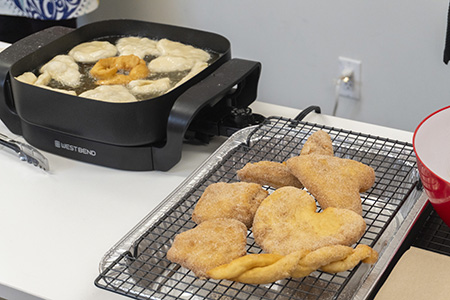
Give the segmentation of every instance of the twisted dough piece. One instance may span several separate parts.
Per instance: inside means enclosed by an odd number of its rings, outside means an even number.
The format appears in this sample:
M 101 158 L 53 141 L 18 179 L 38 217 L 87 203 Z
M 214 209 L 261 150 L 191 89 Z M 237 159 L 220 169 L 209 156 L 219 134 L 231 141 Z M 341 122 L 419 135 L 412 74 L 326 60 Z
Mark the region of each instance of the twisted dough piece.
M 277 254 L 250 254 L 236 259 L 227 264 L 222 265 L 207 271 L 207 275 L 213 279 L 225 279 L 250 284 L 265 284 L 274 282 L 289 277 L 298 278 L 307 276 L 311 273 L 319 269 L 326 272 L 335 273 L 351 269 L 361 262 L 371 264 L 375 263 L 378 258 L 378 253 L 368 246 L 360 244 L 354 249 L 350 247 L 340 245 L 326 246 L 311 252 L 306 250 L 297 251 L 284 256 Z
M 378 259 L 378 253 L 367 245 L 363 245 L 361 244 L 356 247 L 349 256 L 342 260 L 336 261 L 321 267 L 320 268 L 322 271 L 330 273 L 336 273 L 348 270 L 352 268 L 357 265 L 360 261 L 367 264 L 374 264 Z

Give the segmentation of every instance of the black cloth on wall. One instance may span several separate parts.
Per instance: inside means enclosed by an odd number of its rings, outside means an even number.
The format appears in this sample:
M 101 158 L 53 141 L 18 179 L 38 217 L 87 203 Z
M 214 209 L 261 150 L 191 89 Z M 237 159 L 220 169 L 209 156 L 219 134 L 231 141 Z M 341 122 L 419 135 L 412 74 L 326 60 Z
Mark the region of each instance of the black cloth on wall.
M 447 27 L 445 43 L 444 54 L 443 60 L 445 64 L 449 64 L 448 63 L 450 60 L 450 4 L 447 16 Z
M 72 28 L 76 28 L 77 24 L 76 19 L 58 20 L 59 21 L 49 20 L 42 20 L 34 19 L 23 17 L 0 15 L 0 41 L 11 43 L 13 43 L 31 34 L 53 26 L 63 26 Z

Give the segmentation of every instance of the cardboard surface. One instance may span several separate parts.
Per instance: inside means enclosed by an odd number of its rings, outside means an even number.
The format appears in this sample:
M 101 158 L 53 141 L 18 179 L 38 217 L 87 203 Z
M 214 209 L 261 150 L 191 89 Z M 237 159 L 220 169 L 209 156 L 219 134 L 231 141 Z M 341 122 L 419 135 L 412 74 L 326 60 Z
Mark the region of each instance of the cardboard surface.
M 450 299 L 450 257 L 445 255 L 439 254 L 418 248 L 412 247 L 402 256 L 375 298 L 375 300 L 385 300 L 390 299 L 401 300 L 406 299 L 410 300 L 415 299 L 421 299 L 446 300 Z

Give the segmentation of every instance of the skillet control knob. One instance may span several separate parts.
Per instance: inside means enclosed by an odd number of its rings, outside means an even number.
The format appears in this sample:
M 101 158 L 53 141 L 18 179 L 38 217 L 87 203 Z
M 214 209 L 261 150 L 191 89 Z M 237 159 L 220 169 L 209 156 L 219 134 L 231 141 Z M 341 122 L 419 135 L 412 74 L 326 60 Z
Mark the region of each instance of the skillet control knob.
M 251 123 L 252 110 L 248 107 L 244 108 L 233 108 L 231 111 L 231 116 L 233 121 L 237 128 L 243 128 L 249 126 L 252 122 Z

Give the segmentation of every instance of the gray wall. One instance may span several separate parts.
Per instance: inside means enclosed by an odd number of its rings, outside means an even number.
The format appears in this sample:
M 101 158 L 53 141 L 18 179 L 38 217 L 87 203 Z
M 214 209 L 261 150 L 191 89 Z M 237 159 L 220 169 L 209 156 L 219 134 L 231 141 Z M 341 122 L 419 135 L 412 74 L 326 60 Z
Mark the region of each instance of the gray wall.
M 283 0 L 279 1 L 255 0 L 100 0 L 100 9 L 82 19 L 81 23 L 113 18 L 130 18 L 190 27 L 215 32 L 225 36 L 232 42 L 232 56 L 260 61 L 263 65 L 258 100 L 301 109 L 312 104 L 321 106 L 324 114 L 332 114 L 335 98 L 335 81 L 338 76 L 338 57 L 342 56 L 362 61 L 361 100 L 341 98 L 336 116 L 412 131 L 426 115 L 450 103 L 450 67 L 442 63 L 448 5 L 448 0 L 399 0 L 395 1 L 381 0 L 374 1 L 350 0 L 331 1 L 311 0 Z

